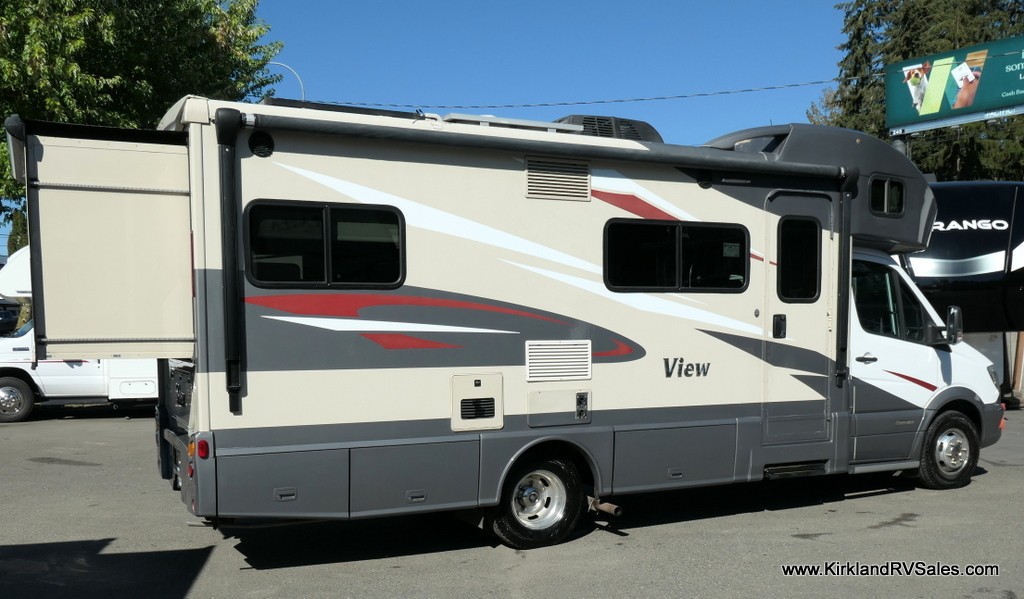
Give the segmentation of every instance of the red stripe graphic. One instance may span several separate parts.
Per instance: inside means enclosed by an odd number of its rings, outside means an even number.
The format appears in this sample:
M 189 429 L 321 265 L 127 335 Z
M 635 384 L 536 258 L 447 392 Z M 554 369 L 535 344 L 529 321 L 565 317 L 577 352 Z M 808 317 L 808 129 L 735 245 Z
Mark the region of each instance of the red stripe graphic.
M 663 220 L 679 220 L 679 219 L 650 204 L 642 199 L 632 194 L 623 194 L 597 190 L 592 190 L 592 196 L 607 203 L 622 209 L 643 218 Z
M 615 349 L 602 352 L 596 352 L 592 353 L 592 357 L 605 357 L 627 355 L 631 354 L 633 351 L 631 347 L 619 340 L 614 339 Z
M 893 375 L 918 385 L 930 391 L 935 391 L 937 388 L 937 386 L 913 377 L 903 374 L 896 372 L 886 370 L 885 372 Z
M 400 349 L 461 349 L 462 346 L 443 343 L 419 338 L 403 334 L 367 333 L 363 333 L 362 336 L 376 343 L 382 347 L 389 350 Z
M 363 308 L 381 306 L 417 306 L 464 309 L 498 313 L 531 318 L 568 326 L 568 323 L 539 314 L 499 306 L 455 300 L 414 296 L 407 296 L 376 294 L 299 294 L 289 295 L 246 297 L 245 302 L 252 304 L 296 314 L 318 316 L 359 317 L 359 313 Z

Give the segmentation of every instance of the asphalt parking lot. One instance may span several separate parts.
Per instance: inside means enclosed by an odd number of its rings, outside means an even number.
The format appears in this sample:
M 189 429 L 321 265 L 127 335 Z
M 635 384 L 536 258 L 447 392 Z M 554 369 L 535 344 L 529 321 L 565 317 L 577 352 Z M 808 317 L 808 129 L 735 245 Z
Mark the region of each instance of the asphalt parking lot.
M 884 475 L 843 476 L 761 483 L 616 498 L 624 513 L 614 520 L 593 519 L 571 543 L 524 553 L 499 546 L 476 528 L 445 514 L 381 520 L 213 530 L 191 516 L 156 470 L 149 409 L 65 408 L 39 411 L 32 420 L 0 427 L 0 598 L 91 597 L 592 597 L 987 597 L 1010 599 L 1024 595 L 1024 412 L 1011 410 L 1001 443 L 984 450 L 972 483 L 960 490 L 934 491 L 917 488 L 912 480 Z M 785 576 L 783 565 L 820 566 L 823 575 Z M 967 568 L 998 565 L 998 575 L 964 575 Z

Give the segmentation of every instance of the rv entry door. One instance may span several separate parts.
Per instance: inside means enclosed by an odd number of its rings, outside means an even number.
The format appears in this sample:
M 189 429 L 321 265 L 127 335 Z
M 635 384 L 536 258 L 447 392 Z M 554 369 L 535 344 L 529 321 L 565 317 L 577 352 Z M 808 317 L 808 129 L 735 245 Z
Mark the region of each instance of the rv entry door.
M 763 412 L 763 436 L 766 444 L 820 441 L 828 439 L 827 418 L 831 388 L 829 383 L 833 362 L 835 305 L 834 272 L 837 256 L 837 237 L 834 233 L 833 203 L 827 196 L 814 194 L 782 194 L 770 196 L 766 202 L 766 298 L 767 320 L 765 344 L 766 367 Z

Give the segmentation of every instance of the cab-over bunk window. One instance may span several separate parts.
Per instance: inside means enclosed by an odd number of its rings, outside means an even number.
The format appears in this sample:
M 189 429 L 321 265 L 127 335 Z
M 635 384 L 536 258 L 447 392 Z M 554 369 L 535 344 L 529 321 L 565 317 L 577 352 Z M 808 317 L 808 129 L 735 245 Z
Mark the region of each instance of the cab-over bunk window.
M 404 278 L 404 222 L 400 212 L 391 207 L 364 205 L 266 202 L 260 201 L 252 203 L 247 210 L 247 275 L 252 283 L 260 286 L 394 288 L 399 286 Z
M 902 216 L 904 211 L 905 197 L 904 187 L 901 181 L 885 178 L 876 178 L 871 181 L 870 188 L 870 210 L 874 215 L 895 217 Z
M 604 242 L 605 278 L 607 286 L 612 290 L 628 292 L 647 291 L 680 292 L 739 292 L 746 288 L 749 268 L 749 234 L 744 227 L 732 224 L 645 220 L 635 219 L 614 219 L 606 224 Z

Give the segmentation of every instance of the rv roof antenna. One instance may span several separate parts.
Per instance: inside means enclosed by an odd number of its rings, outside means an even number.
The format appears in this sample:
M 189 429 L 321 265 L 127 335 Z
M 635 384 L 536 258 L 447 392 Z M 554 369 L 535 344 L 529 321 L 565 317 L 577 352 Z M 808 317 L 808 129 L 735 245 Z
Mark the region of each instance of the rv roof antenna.
M 282 67 L 288 70 L 295 76 L 299 83 L 300 89 L 301 100 L 305 102 L 304 86 L 302 81 L 299 75 L 293 68 L 286 64 L 279 62 L 268 62 L 267 65 L 274 65 Z

